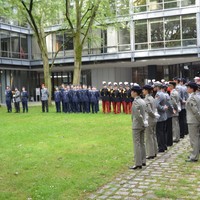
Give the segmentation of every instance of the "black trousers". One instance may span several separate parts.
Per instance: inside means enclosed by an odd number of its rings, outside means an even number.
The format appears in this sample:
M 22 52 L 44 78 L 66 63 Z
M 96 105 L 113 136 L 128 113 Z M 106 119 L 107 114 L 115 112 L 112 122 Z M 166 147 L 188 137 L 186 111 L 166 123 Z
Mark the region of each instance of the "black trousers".
M 15 109 L 18 114 L 20 111 L 20 102 L 16 102 L 14 103 L 15 105 Z
M 26 112 L 24 111 L 28 112 L 28 102 L 26 101 L 22 101 L 22 104 L 23 112 Z
M 184 138 L 184 136 L 187 131 L 186 128 L 187 130 L 186 125 L 187 125 L 186 118 L 186 109 L 182 109 L 179 113 L 179 119 L 180 133 L 180 137 L 183 138 Z
M 166 126 L 167 138 L 166 143 L 167 141 L 167 146 L 172 146 L 173 144 L 173 139 L 172 124 L 172 117 L 170 118 L 168 118 L 166 122 Z
M 46 108 L 46 112 L 48 112 L 48 100 L 44 100 L 43 102 L 42 100 L 42 112 L 45 112 L 45 108 Z
M 163 151 L 167 150 L 166 139 L 166 121 L 161 121 L 163 122 L 157 122 L 156 129 L 156 133 L 158 145 L 158 151 L 161 152 L 165 152 Z
M 56 108 L 56 112 L 61 112 L 61 105 L 60 100 L 59 102 L 55 102 Z
M 7 110 L 8 112 L 12 112 L 12 107 L 11 100 L 6 100 Z

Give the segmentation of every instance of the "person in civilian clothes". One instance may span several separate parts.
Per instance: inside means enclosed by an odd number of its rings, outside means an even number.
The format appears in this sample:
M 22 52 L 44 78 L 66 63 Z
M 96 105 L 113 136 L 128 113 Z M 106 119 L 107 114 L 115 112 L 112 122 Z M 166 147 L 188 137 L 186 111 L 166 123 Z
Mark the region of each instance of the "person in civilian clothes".
M 189 162 L 196 162 L 199 160 L 200 142 L 200 103 L 199 99 L 195 93 L 198 88 L 198 85 L 194 82 L 188 82 L 190 83 L 186 84 L 187 88 L 187 92 L 189 93 L 189 97 L 186 102 L 186 113 L 188 126 L 190 142 L 192 150 L 191 153 L 186 161 Z
M 13 96 L 12 92 L 9 85 L 8 87 L 7 85 L 5 92 L 6 101 L 7 111 L 8 113 L 12 112 L 12 100 Z
M 21 99 L 20 96 L 20 92 L 17 87 L 16 89 L 15 87 L 15 94 L 13 95 L 14 99 L 14 101 L 16 113 L 20 113 L 20 103 Z
M 153 87 L 150 85 L 146 85 L 144 86 L 143 87 L 143 94 L 145 97 L 144 102 L 145 100 L 146 106 L 146 111 L 148 115 L 148 125 L 149 125 L 145 130 L 145 136 L 146 150 L 147 158 L 145 159 L 152 159 L 156 157 L 157 155 L 158 149 L 156 133 L 156 126 L 157 120 L 160 116 L 157 112 L 155 99 L 153 98 L 151 94 L 153 90 Z
M 142 166 L 146 166 L 146 155 L 144 139 L 145 129 L 148 125 L 148 121 L 146 111 L 145 113 L 146 108 L 146 104 L 145 102 L 140 96 L 142 92 L 142 88 L 139 86 L 133 86 L 131 89 L 131 94 L 134 99 L 133 103 L 132 104 L 132 129 L 134 152 L 134 157 L 135 165 L 129 168 L 134 170 L 143 168 L 142 167 Z
M 48 101 L 49 93 L 47 88 L 46 88 L 44 84 L 42 84 L 41 95 L 42 108 L 42 112 L 45 112 L 45 108 L 47 113 L 49 110 L 48 105 Z
M 54 97 L 56 108 L 56 112 L 61 112 L 61 103 L 62 97 L 61 90 L 60 92 L 58 87 L 55 88 Z
M 27 113 L 28 111 L 28 93 L 25 88 L 26 87 L 22 87 L 21 98 L 22 105 L 23 111 L 24 114 L 26 110 Z
M 101 100 L 102 98 L 102 103 L 103 113 L 110 113 L 110 89 L 109 91 L 106 85 L 106 82 L 104 81 L 102 82 L 103 86 L 104 87 L 100 90 Z
M 180 131 L 179 120 L 178 116 L 179 116 L 178 106 L 179 100 L 180 100 L 178 91 L 174 88 L 176 88 L 176 82 L 172 81 L 170 83 L 169 81 L 169 86 L 171 90 L 170 96 L 174 112 L 173 116 L 172 117 L 172 126 L 173 138 L 173 142 L 179 142 L 180 138 Z
M 166 110 L 169 108 L 166 105 L 166 98 L 164 94 L 161 89 L 162 89 L 162 83 L 158 82 L 154 82 L 154 90 L 156 90 L 157 91 L 155 97 L 157 109 L 160 116 L 157 122 L 156 127 L 156 131 L 158 146 L 158 152 L 165 152 L 166 149 L 167 151 L 166 138 L 166 123 L 167 117 Z
M 124 101 L 124 105 L 125 113 L 127 114 L 131 114 L 132 101 L 131 94 L 131 90 L 129 86 L 129 83 L 128 82 L 124 82 L 125 88 L 123 95 Z

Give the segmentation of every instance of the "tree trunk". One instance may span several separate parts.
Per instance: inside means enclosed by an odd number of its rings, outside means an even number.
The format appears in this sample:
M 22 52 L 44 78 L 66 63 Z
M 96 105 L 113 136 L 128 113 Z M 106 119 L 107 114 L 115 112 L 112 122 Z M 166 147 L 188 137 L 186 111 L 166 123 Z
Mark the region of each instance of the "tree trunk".
M 73 85 L 79 85 L 80 83 L 81 73 L 82 57 L 82 51 L 83 47 L 81 43 L 81 37 L 80 33 L 77 33 L 75 37 L 74 38 L 74 68 L 73 81 Z

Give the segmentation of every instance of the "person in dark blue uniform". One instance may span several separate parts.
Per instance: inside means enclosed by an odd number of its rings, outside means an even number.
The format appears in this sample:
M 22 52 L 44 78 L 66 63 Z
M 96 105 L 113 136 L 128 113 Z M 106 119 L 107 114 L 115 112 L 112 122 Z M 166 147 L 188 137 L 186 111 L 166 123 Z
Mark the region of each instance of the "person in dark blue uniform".
M 89 109 L 90 111 L 89 106 L 89 95 L 88 90 L 86 85 L 83 85 L 82 94 L 82 98 L 83 112 L 83 113 L 87 112 L 85 113 L 89 113 Z
M 71 102 L 70 91 L 69 86 L 66 86 L 64 91 L 63 93 L 62 100 L 63 98 L 64 109 L 65 114 L 66 113 L 70 113 L 70 100 Z
M 56 112 L 61 112 L 61 103 L 62 97 L 61 90 L 60 92 L 58 87 L 54 88 L 56 89 L 54 93 L 54 97 L 56 108 Z
M 5 92 L 6 101 L 7 111 L 8 113 L 12 112 L 12 103 L 11 105 L 13 94 L 12 96 L 12 92 L 9 85 L 8 87 L 7 85 Z
M 80 110 L 78 107 L 78 102 L 79 104 L 78 100 L 79 102 L 78 95 L 78 87 L 76 86 L 75 85 L 72 91 L 72 110 L 74 113 L 78 113 Z
M 24 114 L 26 110 L 27 113 L 28 111 L 28 93 L 25 88 L 26 87 L 22 87 L 21 98 L 22 105 L 23 111 Z
M 65 85 L 63 84 L 62 83 L 60 91 L 61 93 L 61 97 L 63 97 L 63 93 L 65 90 Z M 63 99 L 61 99 L 62 105 L 62 112 L 65 112 L 64 108 L 64 104 Z

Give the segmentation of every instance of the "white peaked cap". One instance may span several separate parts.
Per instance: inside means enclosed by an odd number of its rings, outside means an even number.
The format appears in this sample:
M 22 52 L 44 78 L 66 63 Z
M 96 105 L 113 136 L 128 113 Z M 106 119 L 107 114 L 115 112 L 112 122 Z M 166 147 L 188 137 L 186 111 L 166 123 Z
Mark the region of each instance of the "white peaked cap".
M 119 85 L 122 85 L 124 83 L 120 82 L 119 81 Z
M 163 79 L 160 81 L 163 83 L 166 81 Z
M 197 77 L 197 76 L 193 79 L 196 80 L 200 79 L 200 77 Z
M 124 85 L 128 85 L 129 83 L 128 82 L 124 82 Z
M 118 85 L 117 82 L 114 82 L 113 85 Z
M 152 79 L 152 82 L 155 82 L 155 79 Z
M 111 85 L 112 83 L 113 82 L 108 82 L 108 85 Z
M 133 86 L 139 86 L 139 84 L 137 83 L 133 83 Z
M 131 81 L 130 85 L 132 86 L 133 84 Z
M 149 83 L 152 81 L 150 79 L 146 81 Z
M 102 84 L 106 84 L 106 81 L 102 81 Z

